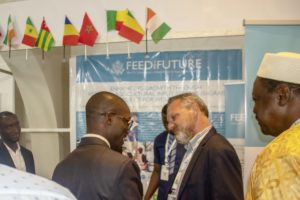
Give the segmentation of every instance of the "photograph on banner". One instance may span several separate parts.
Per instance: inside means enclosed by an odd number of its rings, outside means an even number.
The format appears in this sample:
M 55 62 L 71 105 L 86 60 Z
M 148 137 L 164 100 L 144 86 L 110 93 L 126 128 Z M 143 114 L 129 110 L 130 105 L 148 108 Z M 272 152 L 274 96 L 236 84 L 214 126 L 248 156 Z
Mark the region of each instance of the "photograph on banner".
M 145 53 L 132 53 L 129 60 L 127 54 L 112 54 L 108 60 L 105 55 L 78 56 L 74 58 L 73 65 L 71 65 L 72 74 L 71 81 L 71 86 L 73 93 L 74 111 L 77 143 L 86 132 L 85 121 L 85 105 L 90 96 L 99 91 L 109 91 L 118 95 L 126 101 L 130 108 L 134 123 L 132 128 L 129 132 L 123 154 L 136 160 L 140 167 L 144 178 L 143 183 L 146 184 L 153 168 L 153 142 L 156 136 L 164 130 L 161 120 L 161 109 L 167 102 L 169 97 L 185 92 L 192 92 L 198 94 L 206 103 L 210 112 L 209 117 L 217 131 L 226 137 L 225 130 L 225 107 L 224 84 L 229 83 L 241 82 L 243 78 L 242 55 L 242 49 L 226 49 L 224 50 L 207 50 L 185 51 L 154 52 L 145 57 Z M 245 133 L 237 133 L 229 136 L 239 137 Z

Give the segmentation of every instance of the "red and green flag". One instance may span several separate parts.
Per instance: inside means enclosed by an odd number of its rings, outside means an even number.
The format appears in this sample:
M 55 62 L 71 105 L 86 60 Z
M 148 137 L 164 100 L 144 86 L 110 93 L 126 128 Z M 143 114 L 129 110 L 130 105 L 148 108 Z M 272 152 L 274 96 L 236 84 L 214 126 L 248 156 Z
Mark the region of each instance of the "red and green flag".
M 98 33 L 91 21 L 87 14 L 88 13 L 85 13 L 83 21 L 80 32 L 79 41 L 81 43 L 89 46 L 93 46 L 94 45 L 96 40 L 98 36 Z
M 46 23 L 45 19 L 43 19 L 41 26 L 40 32 L 39 33 L 35 46 L 42 49 L 42 50 L 46 52 L 51 49 L 51 48 L 54 44 L 54 39 L 51 32 Z
M 38 33 L 30 18 L 31 17 L 28 17 L 26 23 L 24 35 L 22 40 L 22 44 L 28 45 L 29 46 L 34 47 L 38 36 Z

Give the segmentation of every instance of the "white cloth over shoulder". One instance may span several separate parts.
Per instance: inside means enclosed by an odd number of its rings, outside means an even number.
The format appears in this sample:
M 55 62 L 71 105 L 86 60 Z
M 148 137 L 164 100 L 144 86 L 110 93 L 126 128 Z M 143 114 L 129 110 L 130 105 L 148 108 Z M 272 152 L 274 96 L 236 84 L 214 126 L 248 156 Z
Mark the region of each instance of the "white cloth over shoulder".
M 0 164 L 0 199 L 3 200 L 76 200 L 76 199 L 69 190 L 58 184 L 48 179 L 29 173 L 18 170 L 4 165 Z

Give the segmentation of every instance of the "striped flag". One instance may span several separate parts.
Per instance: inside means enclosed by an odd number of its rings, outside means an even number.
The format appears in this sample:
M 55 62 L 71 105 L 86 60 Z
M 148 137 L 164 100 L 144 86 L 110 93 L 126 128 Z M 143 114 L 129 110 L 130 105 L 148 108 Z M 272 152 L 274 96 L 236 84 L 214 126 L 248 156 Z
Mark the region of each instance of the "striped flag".
M 64 32 L 63 41 L 63 45 L 77 45 L 79 40 L 79 33 L 68 18 L 66 15 L 65 19 Z
M 50 31 L 50 30 L 46 24 L 46 22 L 44 18 L 41 25 L 41 28 L 35 46 L 42 49 L 42 50 L 46 52 L 51 49 L 51 48 L 54 44 L 54 39 Z
M 142 39 L 144 35 L 144 31 L 133 16 L 128 10 L 128 13 L 124 16 L 124 20 L 122 25 L 119 31 L 119 35 L 125 38 L 138 44 L 139 44 Z
M 38 33 L 31 20 L 30 17 L 28 17 L 26 23 L 26 25 L 24 35 L 22 40 L 22 44 L 28 45 L 29 46 L 34 47 L 38 36 Z
M 149 8 L 147 8 L 147 26 L 146 24 L 147 29 L 151 34 L 152 40 L 156 43 L 157 43 L 165 37 L 165 36 L 171 29 L 167 24 L 161 21 L 161 20 L 153 10 Z
M 9 15 L 7 26 L 7 31 L 6 36 L 3 43 L 10 46 L 11 44 L 11 40 L 16 36 L 15 31 L 13 25 L 12 18 L 11 20 L 11 15 Z
M 107 31 L 110 31 L 115 30 L 119 31 L 123 24 L 123 22 L 125 18 L 128 13 L 128 10 L 108 10 L 106 11 L 107 21 Z

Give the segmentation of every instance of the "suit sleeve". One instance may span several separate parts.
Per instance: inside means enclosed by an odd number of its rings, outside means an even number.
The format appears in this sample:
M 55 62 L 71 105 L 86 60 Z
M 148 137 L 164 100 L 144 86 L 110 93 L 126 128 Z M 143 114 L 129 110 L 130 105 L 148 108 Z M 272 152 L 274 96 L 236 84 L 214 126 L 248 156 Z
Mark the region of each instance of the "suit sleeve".
M 124 163 L 118 180 L 118 186 L 116 192 L 115 190 L 117 196 L 119 196 L 120 197 L 116 199 L 131 200 L 141 200 L 143 196 L 143 188 L 140 177 L 140 172 L 139 168 L 135 162 L 131 160 L 128 162 Z
M 223 200 L 243 200 L 243 187 L 241 167 L 240 162 L 234 149 L 230 146 L 226 145 L 220 149 L 216 149 L 211 157 L 211 165 L 212 169 L 210 173 L 211 173 L 211 187 L 212 191 L 211 192 L 213 199 L 218 200 L 222 199 Z

